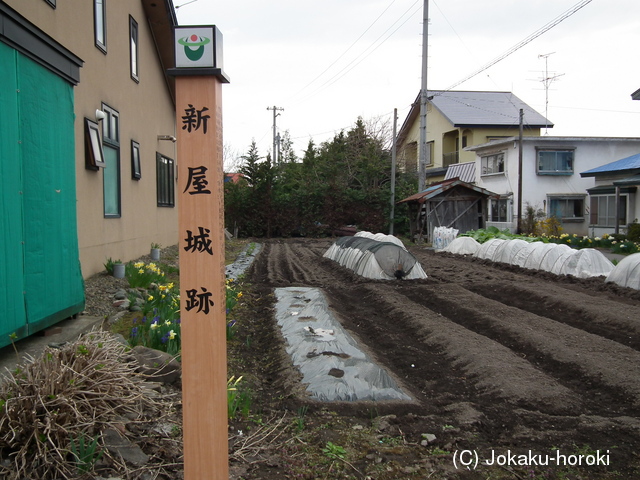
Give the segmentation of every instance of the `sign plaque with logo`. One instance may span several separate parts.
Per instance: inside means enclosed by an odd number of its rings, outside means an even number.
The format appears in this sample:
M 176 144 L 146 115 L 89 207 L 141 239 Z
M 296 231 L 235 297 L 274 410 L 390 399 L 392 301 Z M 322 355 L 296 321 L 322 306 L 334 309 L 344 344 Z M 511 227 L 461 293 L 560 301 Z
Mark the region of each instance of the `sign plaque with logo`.
M 222 44 L 222 34 L 214 25 L 208 26 L 176 27 L 174 33 L 176 68 L 208 68 L 223 69 Z
M 227 383 L 226 350 L 226 315 L 224 245 L 223 160 L 221 84 L 230 82 L 222 70 L 222 36 L 215 26 L 182 26 L 175 28 L 174 38 L 176 67 L 167 71 L 176 78 L 176 127 L 178 166 L 178 185 L 176 189 L 178 202 L 180 263 L 183 417 L 184 457 L 184 480 L 228 480 Z

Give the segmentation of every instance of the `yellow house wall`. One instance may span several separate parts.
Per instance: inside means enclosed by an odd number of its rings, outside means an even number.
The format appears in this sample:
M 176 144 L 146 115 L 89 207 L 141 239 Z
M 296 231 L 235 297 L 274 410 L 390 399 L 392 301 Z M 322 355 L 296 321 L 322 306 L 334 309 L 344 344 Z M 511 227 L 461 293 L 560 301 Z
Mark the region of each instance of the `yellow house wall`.
M 441 168 L 443 164 L 443 154 L 454 150 L 455 143 L 454 139 L 445 138 L 446 133 L 454 131 L 458 132 L 459 163 L 475 161 L 475 153 L 462 150 L 462 140 L 463 132 L 467 131 L 467 146 L 477 145 L 488 142 L 491 137 L 506 137 L 518 135 L 518 128 L 512 128 L 455 128 L 438 109 L 434 108 L 432 104 L 428 104 L 427 117 L 427 142 L 433 141 L 433 155 L 427 168 Z M 420 141 L 420 120 L 419 115 L 409 129 L 403 145 Z M 540 129 L 527 129 L 522 133 L 526 136 L 540 136 Z M 432 181 L 439 180 L 434 177 Z
M 80 71 L 80 83 L 74 88 L 78 238 L 83 276 L 87 277 L 104 269 L 103 265 L 107 258 L 127 261 L 148 253 L 152 241 L 167 246 L 178 242 L 177 208 L 157 207 L 156 192 L 156 151 L 177 161 L 175 144 L 169 141 L 157 141 L 157 135 L 175 135 L 175 111 L 144 13 L 141 2 L 119 0 L 107 2 L 107 55 L 95 46 L 93 20 L 93 1 L 71 2 L 58 0 L 56 10 L 42 0 L 6 0 L 7 4 L 83 60 L 84 64 Z M 95 110 L 101 108 L 103 102 L 118 112 L 120 121 L 120 154 L 121 218 L 105 218 L 103 207 L 103 170 L 93 171 L 85 168 L 84 117 L 95 120 Z M 130 78 L 129 15 L 138 23 L 139 84 Z M 142 178 L 134 181 L 131 174 L 131 139 L 140 144 Z

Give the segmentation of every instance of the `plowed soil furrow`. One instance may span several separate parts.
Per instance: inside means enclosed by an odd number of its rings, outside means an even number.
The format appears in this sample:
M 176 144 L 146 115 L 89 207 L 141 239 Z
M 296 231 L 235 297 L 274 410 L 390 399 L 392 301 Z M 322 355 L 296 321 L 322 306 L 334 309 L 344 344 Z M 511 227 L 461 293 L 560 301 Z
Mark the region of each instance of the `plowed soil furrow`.
M 554 414 L 575 412 L 581 402 L 580 396 L 551 377 L 505 346 L 483 335 L 478 334 L 415 302 L 403 294 L 404 288 L 393 289 L 384 285 L 366 285 L 364 289 L 370 292 L 369 298 L 379 299 L 374 307 L 387 316 L 387 320 L 405 329 L 408 338 L 420 338 L 425 344 L 425 348 L 442 350 L 453 365 L 461 367 L 470 381 L 474 382 L 476 390 L 493 398 L 500 398 L 510 403 Z
M 553 374 L 574 389 L 582 389 L 586 394 L 595 396 L 605 410 L 618 414 L 637 414 L 640 410 L 640 384 L 637 380 L 640 376 L 640 353 L 612 341 L 531 313 L 507 306 L 502 303 L 473 294 L 460 285 L 441 285 L 430 290 L 428 296 L 422 289 L 414 289 L 407 295 L 416 302 L 422 300 L 422 305 L 434 310 L 468 329 L 493 339 L 519 353 L 542 369 Z M 623 400 L 615 409 L 612 404 L 612 399 Z
M 633 304 L 629 305 L 625 316 L 620 316 L 615 313 L 619 306 L 619 302 L 583 293 L 573 293 L 569 298 L 565 295 L 563 289 L 553 285 L 545 285 L 537 284 L 533 286 L 520 283 L 497 282 L 490 284 L 470 284 L 465 286 L 471 291 L 486 298 L 490 298 L 506 305 L 558 321 L 617 342 L 640 351 L 640 307 Z M 579 305 L 576 310 L 575 300 L 579 300 Z
M 322 288 L 333 312 L 364 349 L 397 380 L 416 402 L 398 405 L 332 405 L 328 407 L 348 415 L 374 408 L 397 415 L 398 428 L 419 443 L 420 434 L 433 431 L 438 437 L 442 424 L 460 431 L 448 444 L 437 445 L 449 451 L 461 448 L 511 448 L 549 452 L 559 446 L 565 451 L 585 446 L 591 449 L 611 449 L 611 469 L 623 472 L 622 478 L 637 478 L 640 466 L 640 356 L 640 292 L 605 283 L 602 278 L 579 279 L 433 252 L 417 246 L 410 247 L 429 277 L 423 281 L 375 281 L 361 277 L 322 256 L 333 242 L 328 239 L 276 239 L 267 241 L 247 276 L 265 296 L 275 287 L 296 285 Z M 284 374 L 273 382 L 279 385 L 291 385 L 293 376 Z

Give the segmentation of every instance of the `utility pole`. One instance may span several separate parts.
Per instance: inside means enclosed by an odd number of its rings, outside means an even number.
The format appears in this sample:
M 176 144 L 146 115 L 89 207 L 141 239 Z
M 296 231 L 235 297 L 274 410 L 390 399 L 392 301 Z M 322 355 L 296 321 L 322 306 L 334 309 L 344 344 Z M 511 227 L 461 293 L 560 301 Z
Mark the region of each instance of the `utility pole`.
M 518 197 L 517 204 L 518 211 L 517 224 L 517 229 L 516 233 L 521 234 L 522 232 L 522 188 L 523 172 L 522 174 L 523 166 L 523 123 L 524 113 L 523 109 L 519 109 L 519 143 L 518 166 L 518 180 L 517 193 Z
M 394 108 L 393 118 L 392 151 L 391 178 L 391 189 L 390 212 L 390 220 L 389 235 L 394 235 L 394 221 L 395 199 L 395 187 L 396 165 L 397 154 L 396 150 L 397 120 L 397 108 Z
M 284 108 L 274 106 L 272 107 L 267 107 L 267 110 L 273 110 L 273 161 L 274 165 L 278 163 L 277 146 L 278 138 L 276 124 L 276 119 L 280 114 L 276 111 L 284 111 Z
M 422 61 L 422 79 L 420 95 L 420 132 L 419 155 L 419 166 L 418 170 L 419 182 L 419 192 L 423 191 L 426 186 L 426 166 L 429 160 L 430 152 L 427 146 L 427 103 L 428 99 L 427 86 L 428 58 L 428 0 L 424 0 L 423 15 L 423 30 Z

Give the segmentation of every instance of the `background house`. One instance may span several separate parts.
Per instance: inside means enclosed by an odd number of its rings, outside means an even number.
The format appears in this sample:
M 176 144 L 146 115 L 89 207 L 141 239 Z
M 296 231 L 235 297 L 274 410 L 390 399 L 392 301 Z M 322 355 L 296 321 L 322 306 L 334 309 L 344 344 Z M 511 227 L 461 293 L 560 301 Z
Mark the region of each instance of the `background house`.
M 0 326 L 0 346 L 14 331 L 21 337 L 84 309 L 83 278 L 104 269 L 106 258 L 129 260 L 149 252 L 150 243 L 177 244 L 177 213 L 174 194 L 176 149 L 173 142 L 159 139 L 160 135 L 176 135 L 173 81 L 164 74 L 173 64 L 173 27 L 177 24 L 171 0 L 137 0 L 128 2 L 32 0 L 0 0 L 0 148 L 0 215 L 2 226 L 0 233 L 0 304 L 4 317 Z
M 584 178 L 580 173 L 640 151 L 640 138 L 555 137 L 543 136 L 539 137 L 524 137 L 522 144 L 523 167 L 522 172 L 522 198 L 523 212 L 527 204 L 543 211 L 548 216 L 554 216 L 561 220 L 564 233 L 583 235 L 594 233 L 590 227 L 590 216 L 593 212 L 588 197 L 589 189 L 595 185 L 591 178 Z M 519 137 L 511 137 L 468 148 L 476 157 L 476 185 L 501 195 L 499 199 L 490 199 L 488 225 L 493 225 L 501 229 L 508 228 L 515 233 L 517 226 L 519 168 Z
M 620 233 L 626 233 L 628 223 L 637 222 L 640 211 L 640 197 L 637 193 L 637 189 L 640 184 L 640 153 L 579 173 L 582 177 L 593 177 L 595 181 L 595 186 L 588 189 L 590 210 L 589 223 L 590 234 L 594 236 L 601 236 L 605 234 Z
M 428 164 L 426 168 L 426 184 L 442 180 L 449 165 L 475 161 L 475 155 L 464 148 L 485 143 L 492 140 L 518 135 L 520 109 L 524 110 L 524 136 L 539 136 L 541 128 L 550 128 L 554 125 L 513 94 L 509 92 L 469 91 L 429 91 L 427 106 L 427 140 L 430 152 Z M 399 169 L 406 172 L 417 172 L 419 153 L 418 146 L 420 139 L 420 96 L 419 94 L 397 135 L 397 158 Z

